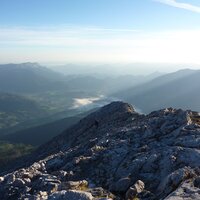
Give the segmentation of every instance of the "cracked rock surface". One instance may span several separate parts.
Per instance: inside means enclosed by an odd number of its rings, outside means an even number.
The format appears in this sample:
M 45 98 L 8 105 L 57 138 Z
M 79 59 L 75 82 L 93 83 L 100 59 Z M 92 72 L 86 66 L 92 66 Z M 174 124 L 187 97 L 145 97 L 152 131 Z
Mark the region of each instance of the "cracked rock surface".
M 13 167 L 13 171 L 6 173 L 0 177 L 0 199 L 8 199 L 12 200 L 19 199 L 67 199 L 71 200 L 75 199 L 84 200 L 110 200 L 114 199 L 129 200 L 139 199 L 144 200 L 154 200 L 163 199 L 167 200 L 200 199 L 200 117 L 197 112 L 185 111 L 178 109 L 169 108 L 153 112 L 147 115 L 142 115 L 136 112 L 132 106 L 126 103 L 120 102 L 114 102 L 85 117 L 77 124 L 67 130 L 46 144 L 40 147 L 31 155 L 21 160 Z

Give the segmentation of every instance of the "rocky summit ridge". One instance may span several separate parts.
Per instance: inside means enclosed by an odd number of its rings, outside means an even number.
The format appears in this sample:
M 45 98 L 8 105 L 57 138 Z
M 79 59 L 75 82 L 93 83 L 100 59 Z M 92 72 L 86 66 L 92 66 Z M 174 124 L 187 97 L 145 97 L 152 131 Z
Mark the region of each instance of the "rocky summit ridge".
M 0 177 L 0 200 L 30 199 L 87 200 L 110 200 L 114 199 L 125 200 L 155 200 L 162 199 L 167 200 L 200 199 L 200 118 L 199 113 L 170 108 L 153 112 L 147 115 L 137 113 L 131 105 L 121 102 L 114 102 L 105 106 L 83 119 L 77 124 L 73 126 L 46 144 L 37 149 L 32 155 L 16 164 L 17 169 Z

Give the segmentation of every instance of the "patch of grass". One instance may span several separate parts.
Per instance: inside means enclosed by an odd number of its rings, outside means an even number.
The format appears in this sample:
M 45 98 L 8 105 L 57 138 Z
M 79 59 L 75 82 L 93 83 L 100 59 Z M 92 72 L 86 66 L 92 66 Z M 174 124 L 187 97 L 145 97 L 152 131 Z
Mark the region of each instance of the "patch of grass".
M 0 142 L 0 167 L 5 167 L 10 162 L 14 160 L 30 153 L 33 151 L 34 147 L 30 145 L 20 144 L 13 144 L 1 141 Z

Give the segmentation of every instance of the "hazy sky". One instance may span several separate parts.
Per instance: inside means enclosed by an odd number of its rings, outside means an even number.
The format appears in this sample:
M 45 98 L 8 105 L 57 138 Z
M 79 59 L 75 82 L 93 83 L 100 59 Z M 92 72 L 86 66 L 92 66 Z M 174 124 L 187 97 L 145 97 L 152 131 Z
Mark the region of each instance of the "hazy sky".
M 157 62 L 182 63 L 195 63 L 200 64 L 200 0 L 0 0 L 0 63 L 15 62 L 24 62 L 29 61 L 47 63 L 90 62 Z

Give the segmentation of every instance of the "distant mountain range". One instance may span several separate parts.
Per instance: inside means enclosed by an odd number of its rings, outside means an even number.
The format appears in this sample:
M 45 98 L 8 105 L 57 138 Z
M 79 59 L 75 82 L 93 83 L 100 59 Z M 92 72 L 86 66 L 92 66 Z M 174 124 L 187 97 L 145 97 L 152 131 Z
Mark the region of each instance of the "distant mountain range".
M 64 90 L 70 93 L 75 91 L 82 92 L 86 92 L 90 94 L 103 93 L 110 93 L 118 91 L 120 89 L 124 89 L 141 84 L 161 75 L 160 73 L 155 73 L 148 76 L 130 75 L 126 75 L 116 76 L 111 73 L 109 76 L 101 77 L 90 74 L 75 74 L 71 74 L 65 75 L 55 71 L 49 68 L 42 66 L 37 63 L 22 63 L 20 64 L 6 64 L 0 65 L 0 92 L 24 94 L 28 94 L 39 93 L 50 91 L 60 91 Z M 66 68 L 67 71 L 67 65 Z
M 113 96 L 123 99 L 133 104 L 143 112 L 148 113 L 154 110 L 163 108 L 168 107 L 172 107 L 186 109 L 190 109 L 200 111 L 200 93 L 199 95 L 200 87 L 200 70 L 193 70 L 187 69 L 181 70 L 176 72 L 164 75 L 154 79 L 144 84 L 138 85 L 140 86 L 130 88 L 130 89 L 119 92 Z
M 48 90 L 54 90 L 60 88 L 66 87 L 67 86 L 63 84 L 64 78 L 64 76 L 45 67 L 38 65 L 40 64 L 34 63 L 24 63 L 20 64 L 6 64 L 0 65 L 0 91 L 2 92 L 23 93 L 27 93 L 40 92 Z

